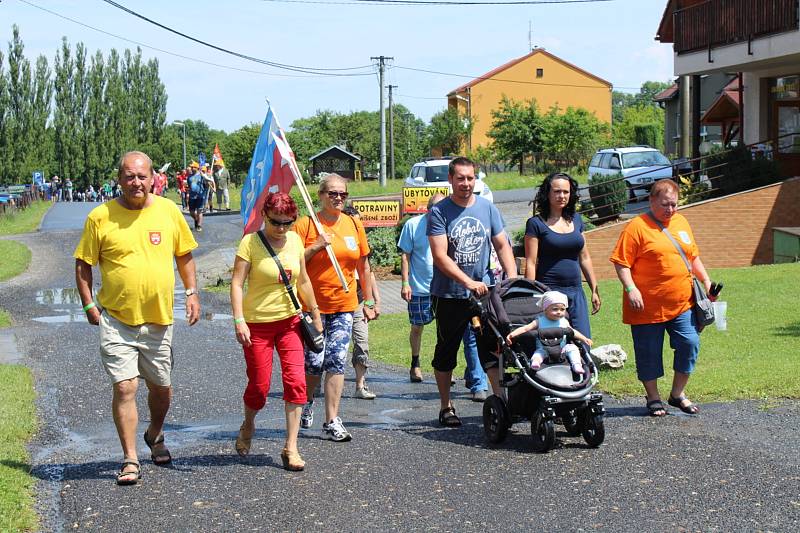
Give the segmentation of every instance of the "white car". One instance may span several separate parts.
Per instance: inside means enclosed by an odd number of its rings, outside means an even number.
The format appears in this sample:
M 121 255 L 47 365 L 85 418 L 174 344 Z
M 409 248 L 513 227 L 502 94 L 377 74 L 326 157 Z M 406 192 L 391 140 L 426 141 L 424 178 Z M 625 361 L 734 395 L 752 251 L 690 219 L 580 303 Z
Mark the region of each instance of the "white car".
M 622 174 L 628 187 L 630 202 L 646 198 L 653 183 L 658 180 L 673 177 L 672 163 L 657 149 L 644 146 L 633 146 L 635 147 L 615 148 L 598 150 L 590 162 L 588 172 L 590 179 L 594 174 L 609 175 Z
M 439 158 L 426 160 L 413 165 L 408 176 L 405 180 L 404 186 L 409 187 L 438 186 L 449 186 L 448 177 L 448 167 L 452 158 Z M 483 179 L 486 175 L 482 172 L 478 172 L 474 190 L 474 194 L 485 198 L 493 203 L 493 193 Z

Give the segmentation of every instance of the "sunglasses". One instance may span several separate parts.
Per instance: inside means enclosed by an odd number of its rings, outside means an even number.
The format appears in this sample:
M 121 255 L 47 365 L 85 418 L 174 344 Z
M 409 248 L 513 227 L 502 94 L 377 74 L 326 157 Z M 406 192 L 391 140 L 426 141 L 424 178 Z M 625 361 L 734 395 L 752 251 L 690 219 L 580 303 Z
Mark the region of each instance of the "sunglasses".
M 269 217 L 267 217 L 267 219 L 271 225 L 275 226 L 276 227 L 285 227 L 287 228 L 291 226 L 295 223 L 296 219 L 294 218 L 290 220 L 286 221 L 278 221 Z
M 326 193 L 330 199 L 336 199 L 337 197 L 342 199 L 343 200 L 347 199 L 350 193 L 346 192 L 330 191 L 326 191 Z

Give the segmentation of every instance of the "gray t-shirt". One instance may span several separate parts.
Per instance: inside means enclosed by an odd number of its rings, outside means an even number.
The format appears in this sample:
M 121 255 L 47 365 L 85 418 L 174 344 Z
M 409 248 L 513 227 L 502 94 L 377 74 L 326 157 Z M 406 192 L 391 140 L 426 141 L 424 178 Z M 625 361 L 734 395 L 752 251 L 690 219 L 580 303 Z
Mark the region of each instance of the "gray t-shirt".
M 447 254 L 467 276 L 477 281 L 482 281 L 488 285 L 494 284 L 488 269 L 491 250 L 491 238 L 503 232 L 503 222 L 500 213 L 492 203 L 481 197 L 475 197 L 475 202 L 469 207 L 464 208 L 456 204 L 448 197 L 432 207 L 429 214 L 427 236 L 447 235 Z M 464 286 L 449 277 L 434 266 L 431 290 L 432 295 L 445 298 L 468 298 L 468 292 Z

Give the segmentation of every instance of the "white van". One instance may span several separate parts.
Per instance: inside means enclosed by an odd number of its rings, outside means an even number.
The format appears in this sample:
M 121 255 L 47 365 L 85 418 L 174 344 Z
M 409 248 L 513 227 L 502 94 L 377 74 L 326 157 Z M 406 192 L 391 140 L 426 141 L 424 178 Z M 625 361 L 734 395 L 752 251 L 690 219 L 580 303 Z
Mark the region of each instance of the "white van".
M 588 170 L 589 179 L 595 174 L 608 175 L 621 174 L 625 179 L 628 189 L 630 202 L 646 198 L 653 183 L 657 180 L 673 177 L 672 163 L 657 149 L 644 146 L 634 146 L 636 147 L 615 148 L 598 150 L 590 162 Z

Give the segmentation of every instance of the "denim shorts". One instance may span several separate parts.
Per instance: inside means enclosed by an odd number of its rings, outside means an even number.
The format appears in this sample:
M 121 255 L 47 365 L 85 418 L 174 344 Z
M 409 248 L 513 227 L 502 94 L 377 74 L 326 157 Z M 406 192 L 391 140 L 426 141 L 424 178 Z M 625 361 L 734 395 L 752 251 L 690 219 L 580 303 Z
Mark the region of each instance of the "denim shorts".
M 309 350 L 305 350 L 305 368 L 306 374 L 315 375 L 321 375 L 323 371 L 332 374 L 344 374 L 347 351 L 351 336 L 353 321 L 353 312 L 339 312 L 328 314 L 321 314 L 324 339 L 324 349 L 319 353 L 315 353 Z
M 409 321 L 411 325 L 427 325 L 433 321 L 433 316 L 431 306 L 431 295 L 421 296 L 416 296 L 412 295 L 411 299 L 408 303 L 408 309 Z
M 700 338 L 695 328 L 691 308 L 676 317 L 666 322 L 651 324 L 631 325 L 631 330 L 634 347 L 638 380 L 643 381 L 650 381 L 664 376 L 663 355 L 664 332 L 669 335 L 670 347 L 674 350 L 673 363 L 673 371 L 689 374 L 693 371 L 699 354 Z

